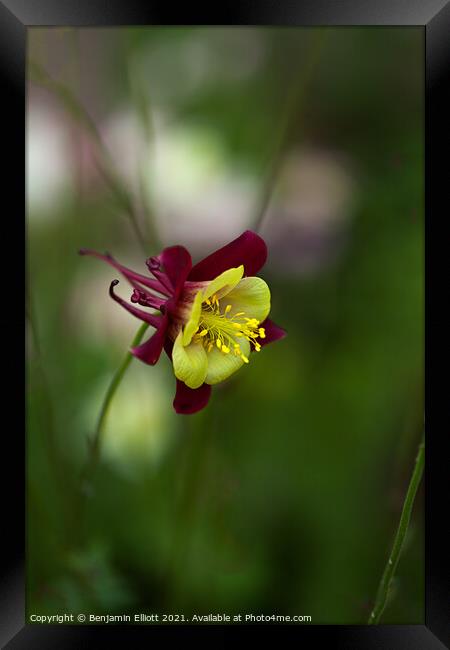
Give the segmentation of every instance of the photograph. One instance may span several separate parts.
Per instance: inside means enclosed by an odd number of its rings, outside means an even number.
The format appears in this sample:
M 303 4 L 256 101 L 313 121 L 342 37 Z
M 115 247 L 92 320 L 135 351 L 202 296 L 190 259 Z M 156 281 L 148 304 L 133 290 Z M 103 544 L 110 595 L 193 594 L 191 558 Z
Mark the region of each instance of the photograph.
M 26 53 L 26 622 L 32 625 L 195 625 L 286 624 L 300 626 L 425 625 L 424 487 L 424 324 L 425 32 L 420 26 L 77 26 L 29 26 Z

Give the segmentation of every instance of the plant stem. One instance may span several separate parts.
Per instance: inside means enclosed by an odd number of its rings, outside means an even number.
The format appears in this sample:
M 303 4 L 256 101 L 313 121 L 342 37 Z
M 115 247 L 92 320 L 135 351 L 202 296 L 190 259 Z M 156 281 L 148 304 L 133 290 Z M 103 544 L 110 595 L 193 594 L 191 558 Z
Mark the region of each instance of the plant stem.
M 127 67 L 130 93 L 142 130 L 143 136 L 143 141 L 138 151 L 138 188 L 141 208 L 146 216 L 145 222 L 147 240 L 151 242 L 154 249 L 161 249 L 161 243 L 156 224 L 156 216 L 148 196 L 148 183 L 146 178 L 145 170 L 151 163 L 151 153 L 154 148 L 154 127 L 152 115 L 153 113 L 149 96 L 142 79 L 142 74 L 136 65 L 134 57 L 132 58 Z
M 26 290 L 26 317 L 29 322 L 35 357 L 35 365 L 39 378 L 36 387 L 39 395 L 38 408 L 41 412 L 43 419 L 42 426 L 42 430 L 45 437 L 45 442 L 47 449 L 49 467 L 60 487 L 64 489 L 66 485 L 67 475 L 67 469 L 65 465 L 65 458 L 59 451 L 55 425 L 55 416 L 48 374 L 46 370 L 41 346 L 40 335 L 34 302 L 32 296 L 28 278 Z M 32 358 L 29 358 L 29 365 L 31 369 L 32 364 Z
M 73 93 L 68 86 L 52 78 L 43 67 L 36 62 L 30 60 L 28 70 L 30 80 L 53 93 L 63 105 L 66 111 L 76 123 L 81 125 L 95 146 L 95 160 L 97 168 L 119 205 L 127 215 L 132 227 L 144 253 L 148 254 L 149 247 L 142 233 L 132 196 L 122 182 L 120 178 L 111 155 L 105 144 L 97 127 L 90 114 Z
M 297 83 L 297 73 L 293 72 L 291 87 L 284 114 L 273 145 L 265 181 L 256 205 L 254 214 L 251 220 L 253 230 L 259 232 L 263 224 L 267 208 L 277 180 L 283 158 L 289 143 L 289 139 L 291 135 L 295 117 L 297 117 L 302 107 L 302 103 L 313 74 L 320 57 L 327 33 L 324 29 L 318 29 L 316 34 L 312 35 L 312 41 L 303 71 L 303 79 Z
M 91 452 L 91 456 L 90 463 L 95 465 L 98 459 L 99 455 L 101 438 L 106 417 L 113 397 L 125 373 L 133 358 L 132 352 L 127 352 L 122 362 L 116 371 L 109 385 L 101 408 L 96 427 L 90 446 Z M 143 323 L 137 332 L 132 342 L 131 347 L 137 346 L 142 339 L 144 334 L 148 327 L 148 323 Z
M 378 590 L 376 600 L 368 621 L 369 625 L 378 623 L 386 605 L 390 590 L 405 538 L 407 532 L 416 494 L 423 474 L 424 465 L 425 447 L 424 438 L 419 445 L 414 468 L 410 481 L 403 506 L 401 515 L 391 552 L 384 570 Z
M 182 424 L 188 440 L 188 447 L 185 462 L 185 470 L 182 479 L 182 493 L 176 518 L 171 552 L 166 580 L 166 589 L 164 597 L 165 605 L 169 609 L 174 606 L 174 601 L 179 606 L 183 597 L 184 577 L 190 568 L 189 555 L 191 551 L 196 517 L 198 511 L 200 495 L 204 489 L 205 468 L 207 464 L 207 458 L 210 451 L 210 442 L 215 430 L 215 419 L 212 411 L 199 414 L 195 420 L 184 420 Z

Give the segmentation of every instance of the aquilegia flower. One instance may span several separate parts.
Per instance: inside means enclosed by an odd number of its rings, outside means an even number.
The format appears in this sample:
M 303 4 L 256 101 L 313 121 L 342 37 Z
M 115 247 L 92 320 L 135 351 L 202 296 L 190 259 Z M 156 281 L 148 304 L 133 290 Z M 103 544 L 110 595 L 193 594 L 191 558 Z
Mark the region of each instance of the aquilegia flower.
M 264 264 L 267 257 L 267 247 L 262 238 L 252 231 L 245 231 L 242 235 L 193 266 L 189 252 L 182 245 L 165 248 L 158 256 L 149 258 L 145 263 L 153 277 L 135 272 L 118 263 L 112 256 L 84 249 L 79 253 L 96 256 L 119 270 L 133 287 L 130 304 L 117 295 L 113 288 L 120 282 L 114 279 L 110 286 L 110 296 L 136 317 L 154 327 L 156 331 L 147 341 L 131 350 L 132 354 L 147 364 L 154 365 L 158 360 L 163 348 L 172 361 L 177 383 L 174 407 L 177 413 L 189 414 L 197 412 L 207 405 L 213 385 L 225 380 L 249 361 L 251 351 L 260 351 L 263 346 L 285 336 L 285 331 L 268 319 L 270 308 L 270 291 L 265 281 L 255 275 Z M 159 314 L 138 308 L 134 304 L 157 310 Z

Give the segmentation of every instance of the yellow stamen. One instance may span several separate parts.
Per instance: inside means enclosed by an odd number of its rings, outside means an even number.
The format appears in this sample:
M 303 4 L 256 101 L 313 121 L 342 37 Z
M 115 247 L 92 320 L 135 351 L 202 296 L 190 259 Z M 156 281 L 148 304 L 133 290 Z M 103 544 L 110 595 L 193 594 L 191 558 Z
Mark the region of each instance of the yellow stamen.
M 228 303 L 221 312 L 220 301 L 216 292 L 203 303 L 196 339 L 201 342 L 208 353 L 212 351 L 214 346 L 224 354 L 229 354 L 232 350 L 234 355 L 240 357 L 244 363 L 249 363 L 248 357 L 243 353 L 239 344 L 239 339 L 246 339 L 258 353 L 261 349 L 258 337 L 265 338 L 265 330 L 259 326 L 259 321 L 255 318 L 245 316 L 245 312 L 232 313 L 233 306 Z

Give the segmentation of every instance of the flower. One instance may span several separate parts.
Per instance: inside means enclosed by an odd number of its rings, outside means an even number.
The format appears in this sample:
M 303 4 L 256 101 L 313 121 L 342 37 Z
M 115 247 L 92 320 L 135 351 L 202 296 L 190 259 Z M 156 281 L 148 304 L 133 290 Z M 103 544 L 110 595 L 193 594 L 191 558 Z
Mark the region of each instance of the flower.
M 102 255 L 95 251 L 81 249 L 80 254 L 98 257 L 117 269 L 133 287 L 130 304 L 117 295 L 113 288 L 120 282 L 114 279 L 110 286 L 110 296 L 134 316 L 154 327 L 156 331 L 147 341 L 131 350 L 133 355 L 149 365 L 156 364 L 164 348 L 172 362 L 177 382 L 174 408 L 177 413 L 188 414 L 197 412 L 207 405 L 211 392 L 211 386 L 225 380 L 248 362 L 251 349 L 259 352 L 264 345 L 284 337 L 286 332 L 268 318 L 270 310 L 270 291 L 265 281 L 255 275 L 264 264 L 267 257 L 267 248 L 264 240 L 252 231 L 248 230 L 237 238 L 193 266 L 190 254 L 182 245 L 165 248 L 158 256 L 149 258 L 145 263 L 153 277 L 135 272 L 120 264 L 109 254 Z M 160 314 L 139 309 L 135 304 L 155 310 Z

